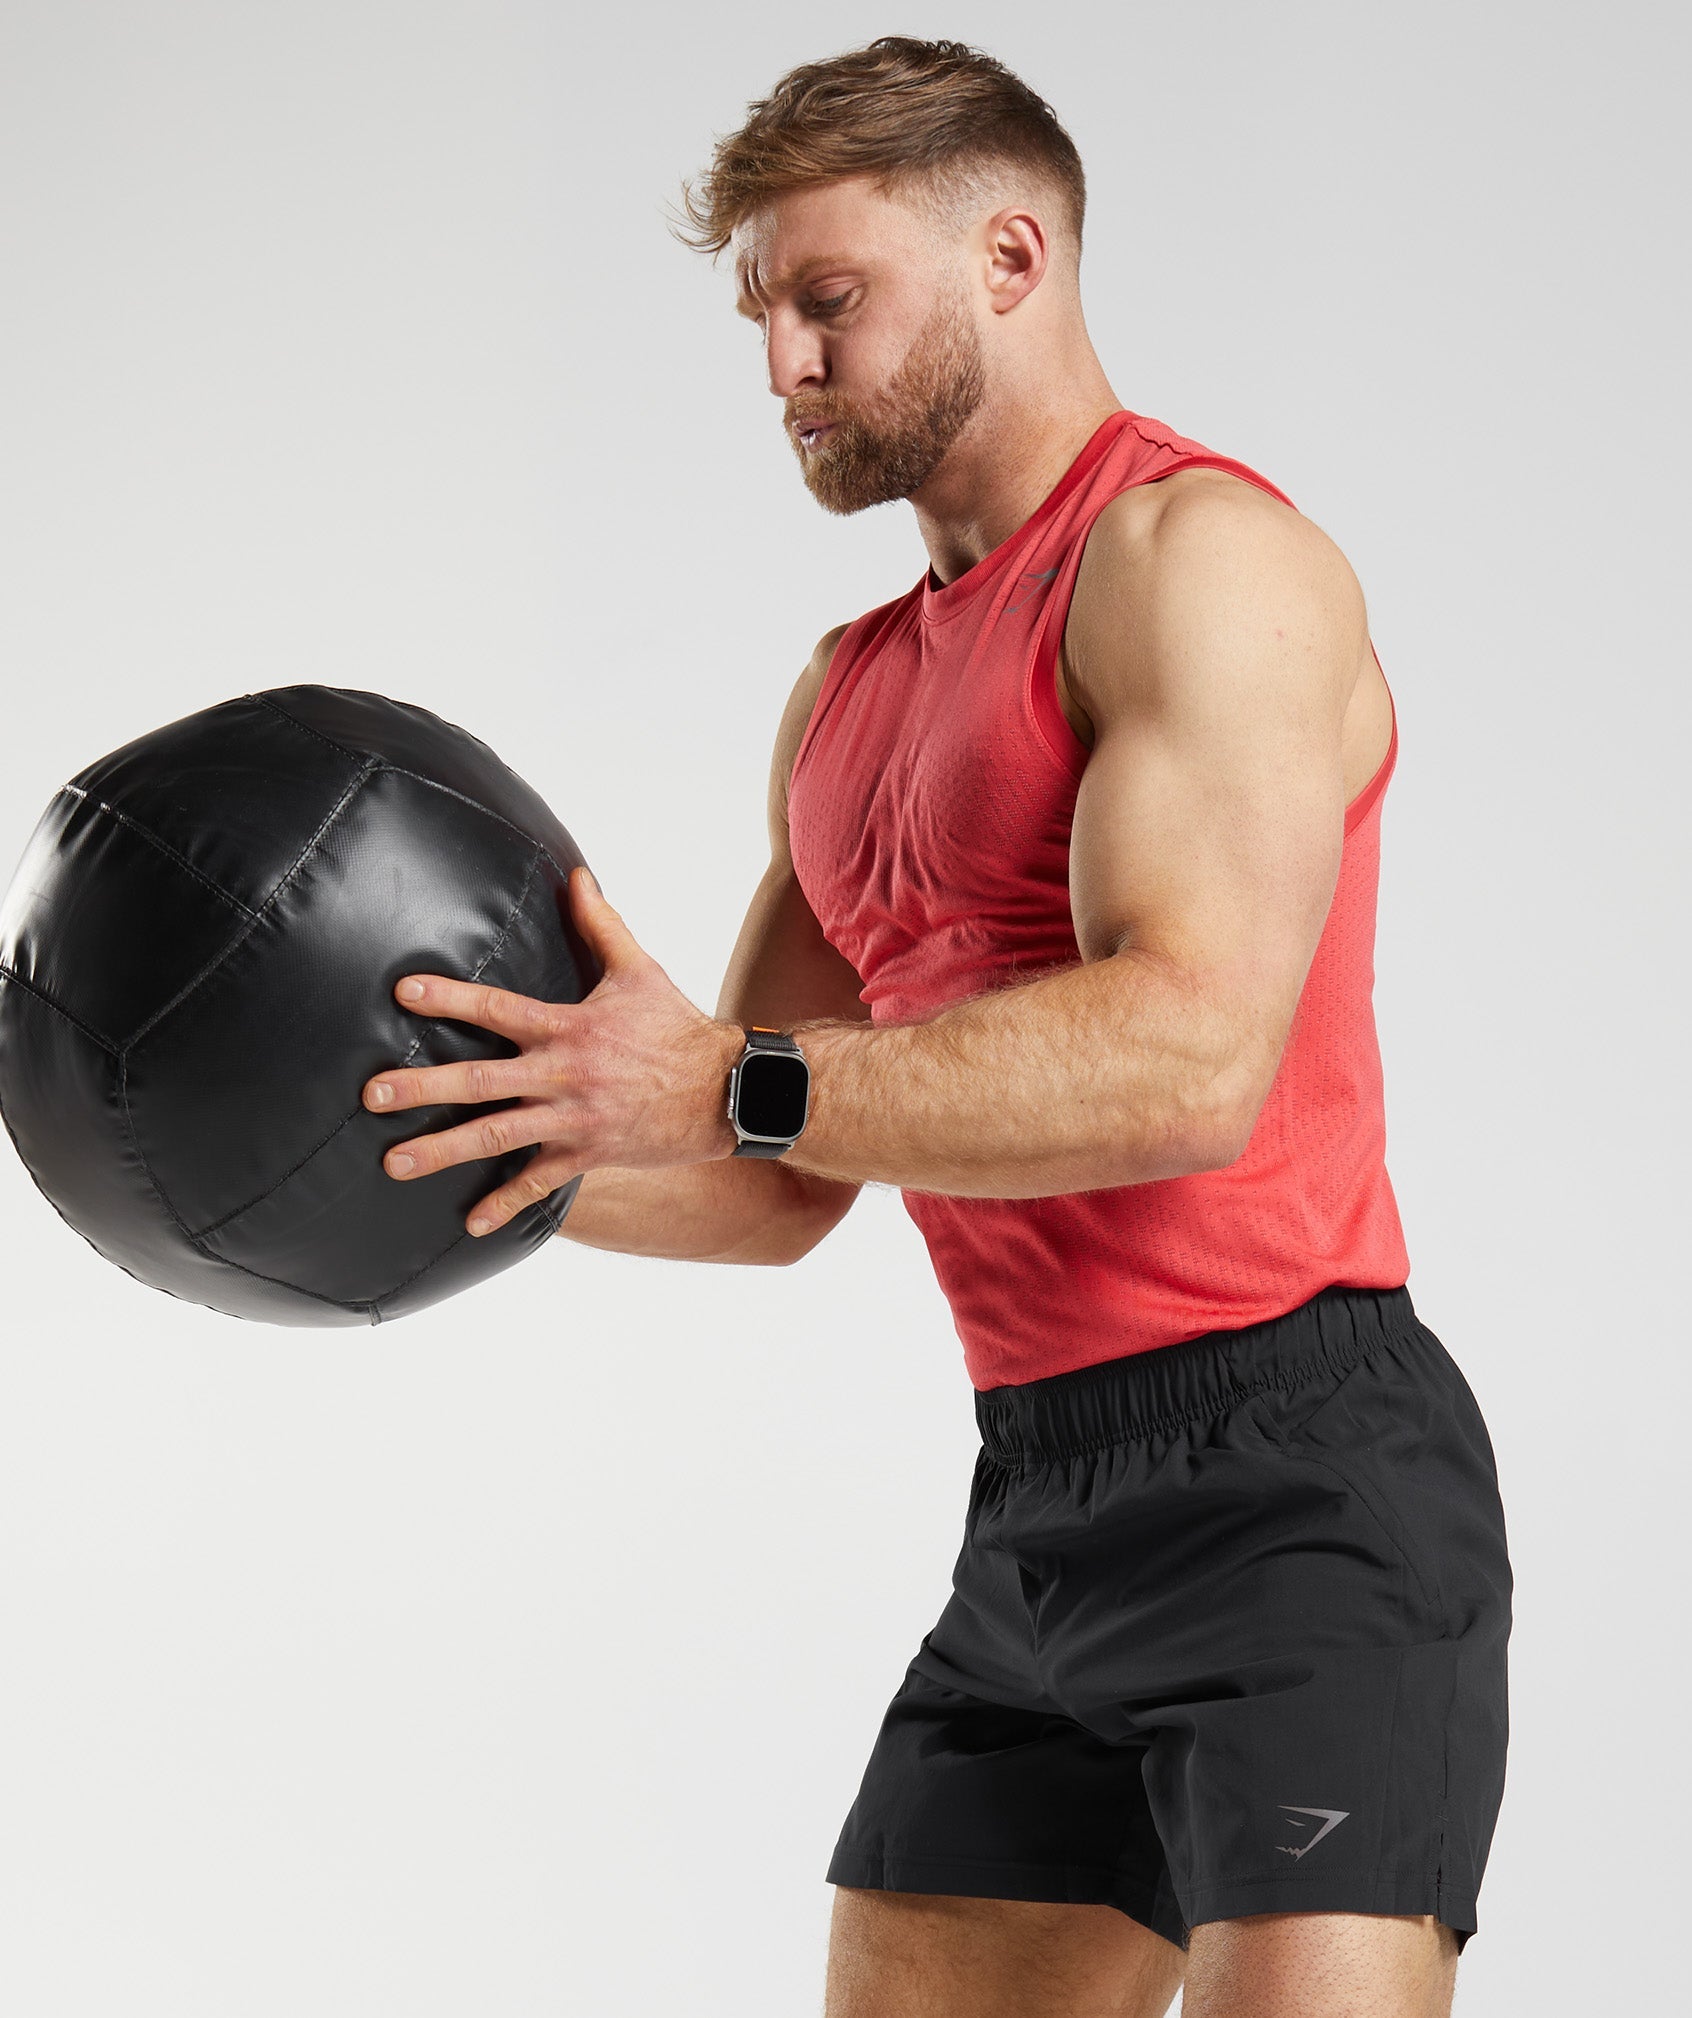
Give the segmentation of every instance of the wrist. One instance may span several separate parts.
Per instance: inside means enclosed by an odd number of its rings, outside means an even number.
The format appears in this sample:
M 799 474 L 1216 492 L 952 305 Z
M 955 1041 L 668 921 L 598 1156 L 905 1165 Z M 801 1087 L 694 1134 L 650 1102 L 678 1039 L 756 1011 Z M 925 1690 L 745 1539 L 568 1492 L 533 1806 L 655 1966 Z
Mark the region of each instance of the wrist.
M 707 1103 L 711 1130 L 710 1161 L 732 1158 L 738 1142 L 736 1131 L 728 1114 L 725 1095 L 733 1070 L 745 1048 L 744 1027 L 715 1017 L 708 1034 L 709 1079 Z
M 904 1073 L 889 1070 L 900 1026 L 874 1026 L 865 1019 L 827 1019 L 795 1025 L 793 1033 L 803 1049 L 810 1071 L 810 1108 L 805 1133 L 787 1159 L 795 1167 L 838 1182 L 881 1182 L 880 1167 L 888 1136 L 898 1127 L 909 1089 Z

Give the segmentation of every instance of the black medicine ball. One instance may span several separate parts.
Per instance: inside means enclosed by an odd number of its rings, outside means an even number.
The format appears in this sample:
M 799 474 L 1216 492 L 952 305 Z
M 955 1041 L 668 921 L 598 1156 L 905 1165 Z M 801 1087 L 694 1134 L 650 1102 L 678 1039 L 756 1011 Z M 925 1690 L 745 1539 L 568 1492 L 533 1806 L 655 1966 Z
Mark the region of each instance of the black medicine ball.
M 523 1167 L 529 1150 L 399 1183 L 380 1162 L 391 1145 L 489 1109 L 432 1108 L 379 1117 L 361 1106 L 362 1083 L 381 1068 L 513 1055 L 513 1045 L 469 1025 L 419 1019 L 393 1000 L 393 984 L 408 971 L 438 972 L 553 1001 L 580 1001 L 600 976 L 567 913 L 566 875 L 583 857 L 542 800 L 475 738 L 422 709 L 364 692 L 301 685 L 245 696 L 165 726 L 92 765 L 57 795 L 40 822 L 0 915 L 0 1112 L 38 1187 L 96 1250 L 145 1283 L 234 1316 L 305 1326 L 382 1322 L 441 1300 L 534 1252 L 558 1229 L 579 1179 L 480 1240 L 464 1232 L 470 1205 Z

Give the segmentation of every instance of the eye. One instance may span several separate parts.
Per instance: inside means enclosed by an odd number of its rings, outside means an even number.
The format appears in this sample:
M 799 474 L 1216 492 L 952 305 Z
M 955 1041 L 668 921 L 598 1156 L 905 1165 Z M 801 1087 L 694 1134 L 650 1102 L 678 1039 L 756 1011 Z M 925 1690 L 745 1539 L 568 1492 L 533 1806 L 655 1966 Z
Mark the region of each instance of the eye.
M 826 299 L 814 299 L 811 305 L 811 313 L 827 316 L 838 313 L 851 296 L 851 289 Z

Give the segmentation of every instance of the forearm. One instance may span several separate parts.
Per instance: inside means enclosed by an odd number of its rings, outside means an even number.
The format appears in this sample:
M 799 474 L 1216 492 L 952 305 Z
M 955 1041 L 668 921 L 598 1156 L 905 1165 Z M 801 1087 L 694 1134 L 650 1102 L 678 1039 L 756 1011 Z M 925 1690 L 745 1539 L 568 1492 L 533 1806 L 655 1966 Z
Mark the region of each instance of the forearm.
M 817 1243 L 848 1209 L 857 1187 L 810 1176 L 766 1160 L 731 1159 L 651 1169 L 604 1167 L 586 1173 L 560 1230 L 561 1236 L 601 1250 L 675 1260 L 780 1265 L 795 1261 Z
M 801 1025 L 799 1034 L 812 1069 L 812 1115 L 790 1161 L 819 1176 L 963 1196 L 1034 1197 L 1143 1182 L 1226 1164 L 1242 1150 L 1253 1063 L 1240 1058 L 1236 1025 L 1171 966 L 1130 951 L 962 1002 L 926 1023 L 875 1027 L 835 1022 Z

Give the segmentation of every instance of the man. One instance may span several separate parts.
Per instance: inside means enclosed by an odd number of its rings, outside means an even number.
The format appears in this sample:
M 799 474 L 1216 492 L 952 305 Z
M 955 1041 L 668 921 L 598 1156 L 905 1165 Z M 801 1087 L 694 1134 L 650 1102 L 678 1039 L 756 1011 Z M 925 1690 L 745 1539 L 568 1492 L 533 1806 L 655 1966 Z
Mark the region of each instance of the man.
M 772 861 L 748 912 L 714 1019 L 686 1003 L 581 871 L 571 901 L 605 977 L 582 1005 L 547 1005 L 429 975 L 399 984 L 413 1008 L 481 1023 L 519 1045 L 512 1061 L 381 1074 L 369 1103 L 517 1102 L 391 1153 L 398 1177 L 533 1143 L 527 1171 L 474 1208 L 476 1234 L 586 1171 L 565 1233 L 600 1248 L 698 1260 L 792 1262 L 821 1240 L 867 1181 L 902 1186 L 956 1315 L 983 1438 L 952 1595 L 897 1691 L 834 1856 L 828 2018 L 1132 2018 L 1165 2011 L 1184 1977 L 1186 2018 L 1418 2018 L 1447 2011 L 1502 1788 L 1509 1577 L 1490 1446 L 1472 1395 L 1404 1289 L 1408 1263 L 1386 1167 L 1371 966 L 1381 798 L 1397 752 L 1395 713 L 1345 558 L 1263 478 L 1121 405 L 1088 342 L 1077 283 L 1085 187 L 1075 148 L 1046 105 L 994 60 L 956 44 L 891 38 L 783 78 L 687 197 L 693 242 L 729 250 L 807 486 L 834 513 L 909 498 L 931 562 L 916 590 L 822 638 L 781 720 L 769 790 Z

